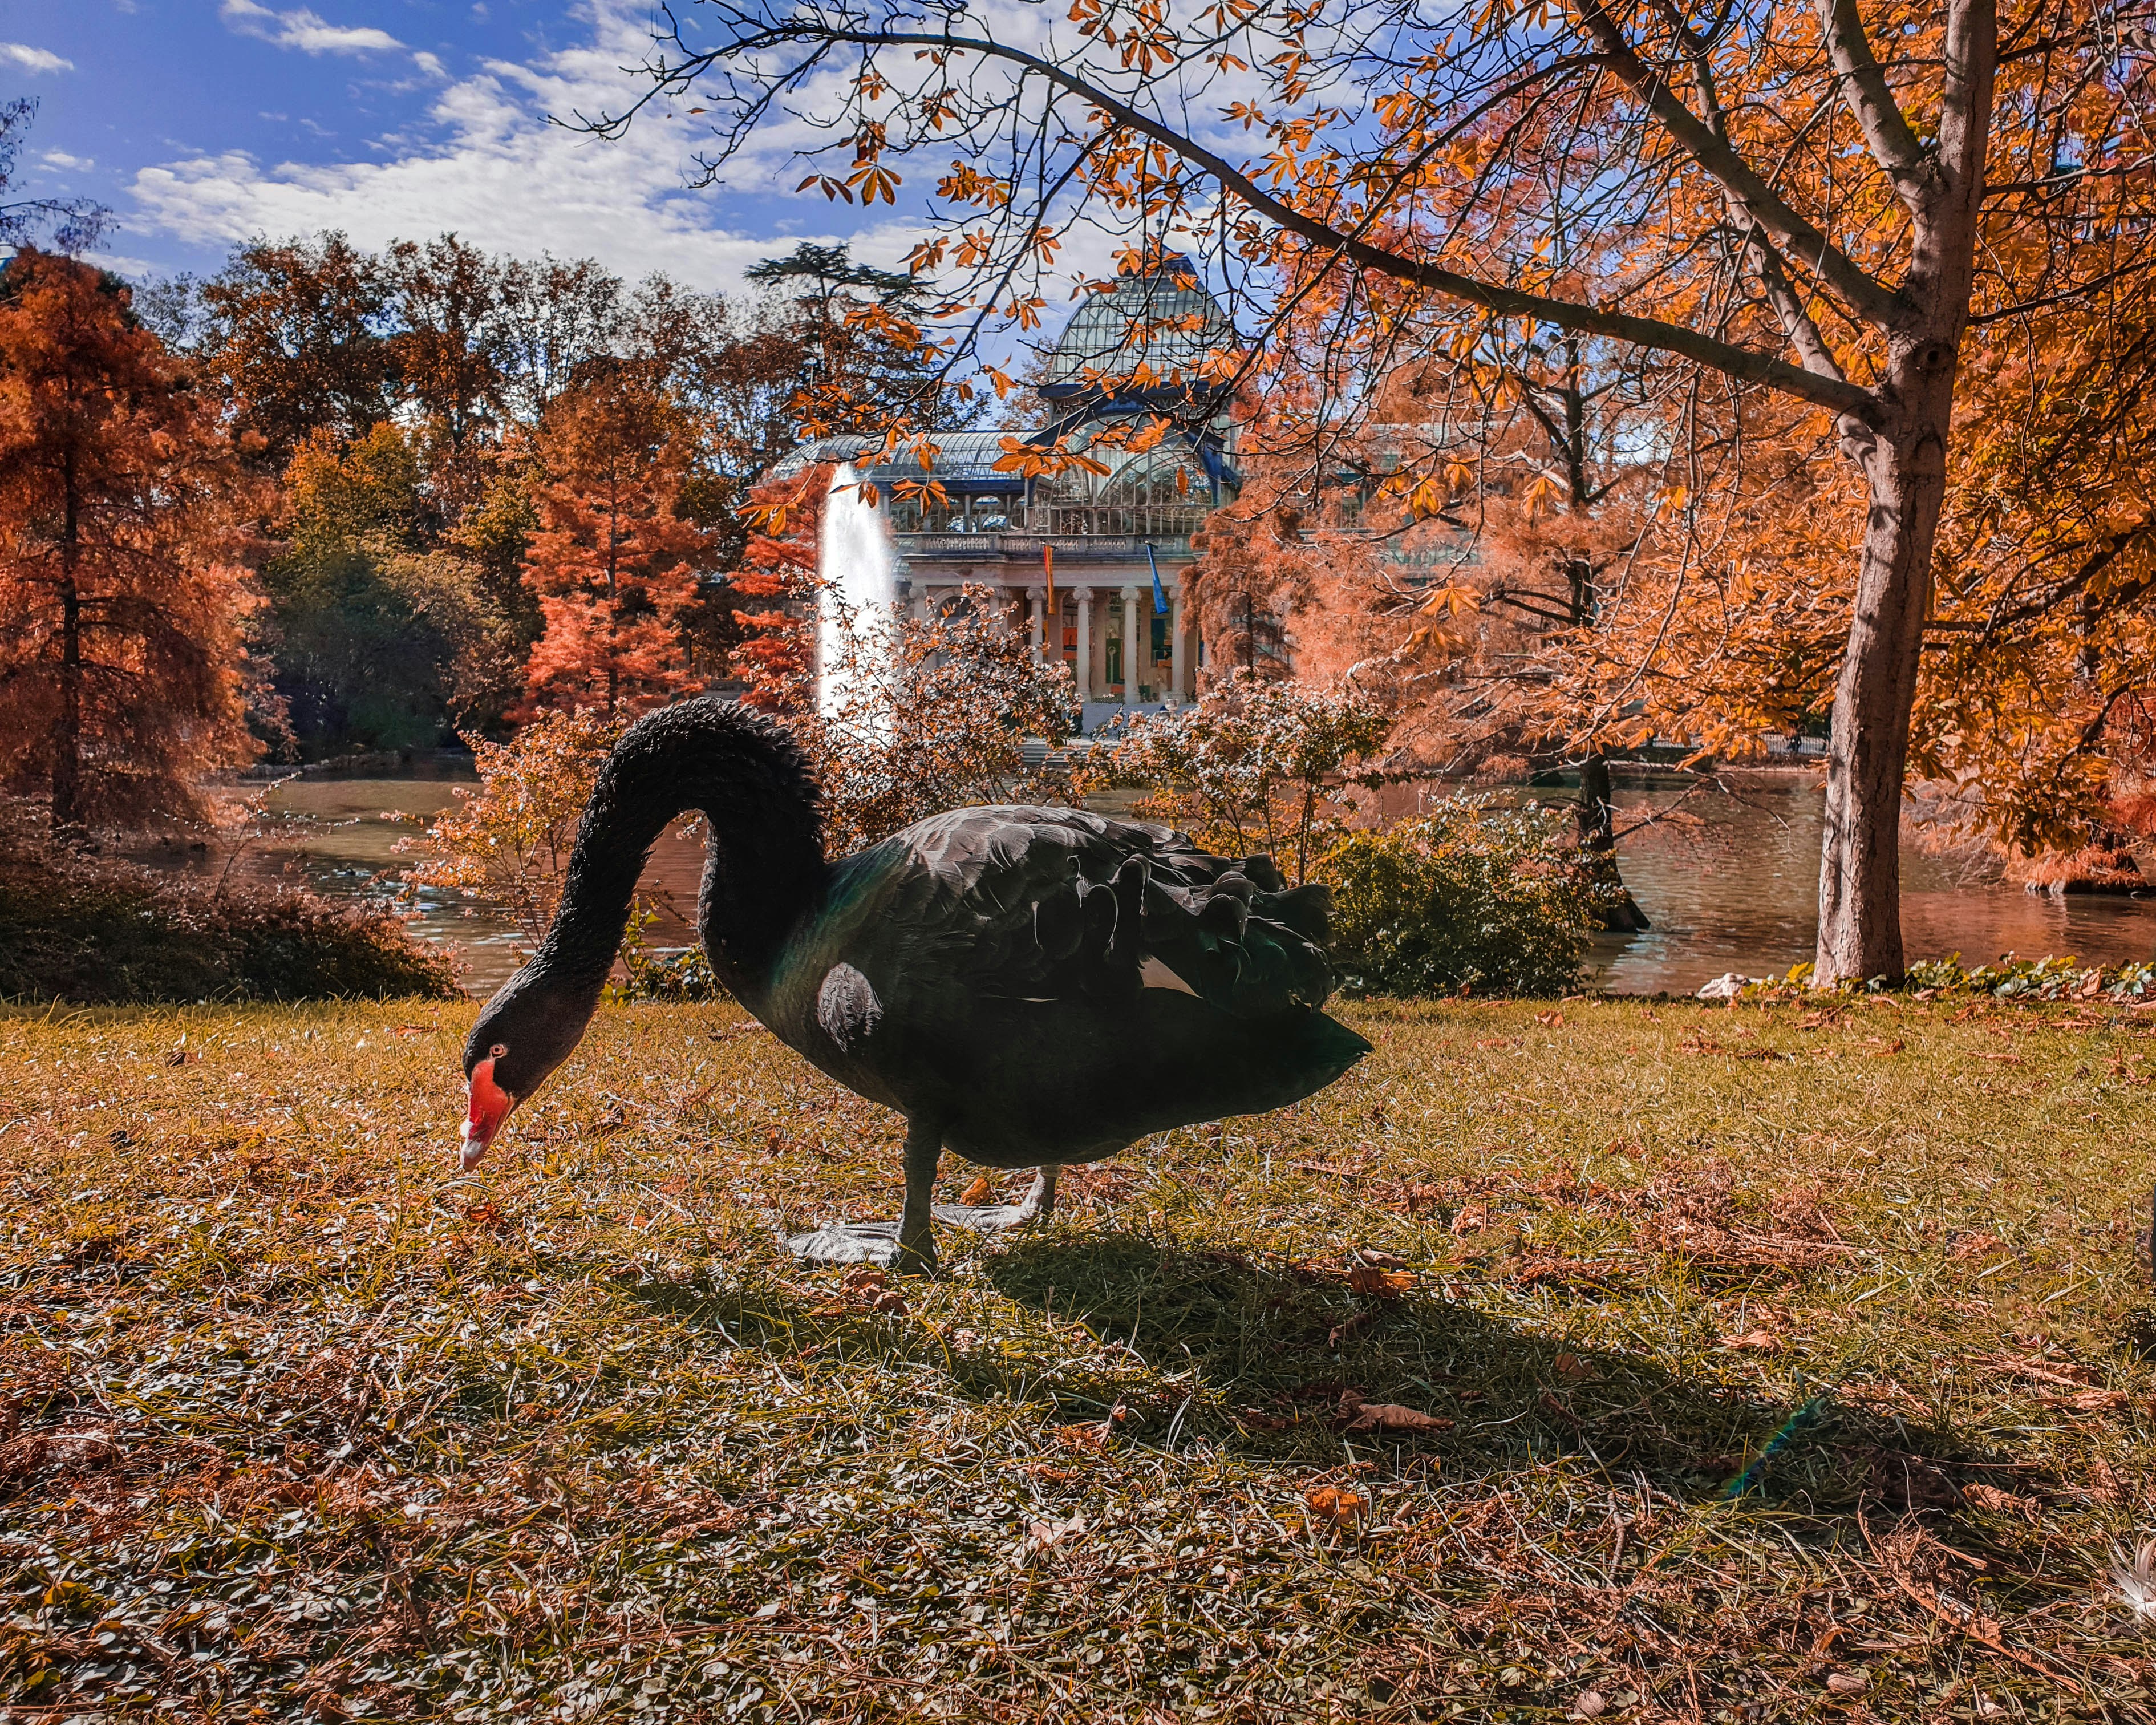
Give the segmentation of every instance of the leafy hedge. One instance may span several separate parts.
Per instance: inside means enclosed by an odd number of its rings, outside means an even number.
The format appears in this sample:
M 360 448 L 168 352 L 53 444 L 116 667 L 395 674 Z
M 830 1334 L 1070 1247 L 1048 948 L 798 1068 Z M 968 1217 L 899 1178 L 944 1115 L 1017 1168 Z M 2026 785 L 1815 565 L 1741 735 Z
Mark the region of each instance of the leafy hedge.
M 163 875 L 121 860 L 19 844 L 0 852 L 0 998 L 107 1004 L 234 999 L 273 999 L 458 996 L 454 965 L 446 954 L 414 940 L 394 916 L 336 906 L 308 893 L 242 884 L 222 886 Z
M 1999 1000 L 2027 1004 L 2097 1003 L 2145 1005 L 2156 1001 L 2156 960 L 2130 962 L 2115 966 L 2083 965 L 2072 955 L 2026 959 L 2007 954 L 1995 963 L 1965 964 L 1958 952 L 1941 959 L 1912 961 L 1898 985 L 1882 977 L 1835 985 L 1836 992 L 1878 993 L 1904 991 L 1924 1000 L 1943 995 L 1987 995 Z M 1800 962 L 1783 975 L 1752 978 L 1741 990 L 1745 999 L 1810 999 L 1815 992 L 1814 964 Z
M 1451 798 L 1425 816 L 1380 830 L 1353 832 L 1329 850 L 1317 873 L 1332 889 L 1332 953 L 1343 987 L 1350 992 L 1412 997 L 1467 993 L 1540 995 L 1560 993 L 1581 984 L 1580 959 L 1618 890 L 1580 868 L 1564 837 L 1570 820 L 1563 810 L 1500 807 L 1487 798 Z
M 717 978 L 701 943 L 674 949 L 649 946 L 644 937 L 658 916 L 653 905 L 639 899 L 634 906 L 618 957 L 626 980 L 609 985 L 609 997 L 622 1001 L 649 1000 L 674 1004 L 695 1003 L 730 999 L 729 993 Z

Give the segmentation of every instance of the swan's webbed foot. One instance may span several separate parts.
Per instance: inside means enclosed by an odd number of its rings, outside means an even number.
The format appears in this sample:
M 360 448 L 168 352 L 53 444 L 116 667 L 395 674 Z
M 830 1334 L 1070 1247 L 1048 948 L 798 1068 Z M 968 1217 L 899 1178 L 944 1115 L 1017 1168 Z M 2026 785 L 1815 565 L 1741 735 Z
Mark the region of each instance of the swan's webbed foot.
M 1016 1204 L 980 1206 L 951 1204 L 935 1206 L 933 1212 L 936 1219 L 982 1232 L 996 1232 L 1021 1226 L 1053 1213 L 1058 1165 L 1042 1165 L 1026 1198 Z
M 931 1122 L 911 1121 L 906 1151 L 906 1193 L 900 1221 L 824 1224 L 811 1233 L 788 1237 L 788 1250 L 810 1266 L 866 1262 L 906 1273 L 933 1274 L 937 1268 L 937 1254 L 930 1220 L 930 1199 L 941 1149 L 941 1132 Z
M 827 1223 L 812 1232 L 787 1237 L 787 1247 L 809 1268 L 866 1263 L 905 1273 L 933 1274 L 937 1267 L 932 1235 L 908 1240 L 901 1222 L 884 1221 L 855 1224 Z
M 867 1262 L 887 1268 L 896 1266 L 901 1256 L 900 1224 L 894 1221 L 850 1224 L 827 1223 L 811 1232 L 787 1237 L 788 1248 L 809 1268 Z

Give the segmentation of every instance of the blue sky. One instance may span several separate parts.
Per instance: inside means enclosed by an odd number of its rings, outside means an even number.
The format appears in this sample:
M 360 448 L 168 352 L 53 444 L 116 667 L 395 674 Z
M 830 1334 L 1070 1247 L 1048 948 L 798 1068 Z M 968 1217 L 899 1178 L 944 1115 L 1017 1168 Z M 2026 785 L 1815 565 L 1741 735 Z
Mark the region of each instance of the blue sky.
M 895 264 L 920 230 L 904 207 L 872 217 L 793 192 L 783 141 L 732 167 L 726 187 L 691 192 L 684 185 L 699 133 L 689 118 L 657 116 L 620 145 L 604 145 L 548 126 L 547 116 L 618 104 L 635 85 L 622 71 L 647 51 L 646 7 L 610 0 L 0 0 L 0 97 L 32 95 L 41 105 L 22 164 L 22 193 L 90 196 L 111 208 L 119 223 L 102 259 L 134 276 L 213 270 L 236 240 L 341 228 L 367 248 L 451 230 L 491 250 L 594 257 L 630 278 L 658 269 L 701 288 L 732 289 L 746 264 L 805 239 L 852 239 L 857 256 Z

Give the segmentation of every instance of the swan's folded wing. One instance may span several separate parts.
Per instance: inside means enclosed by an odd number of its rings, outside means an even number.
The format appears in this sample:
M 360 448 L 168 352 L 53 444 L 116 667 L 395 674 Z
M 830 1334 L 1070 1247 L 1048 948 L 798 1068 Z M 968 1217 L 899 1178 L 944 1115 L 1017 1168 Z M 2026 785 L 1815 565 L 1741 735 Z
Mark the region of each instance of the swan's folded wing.
M 1325 950 L 1328 898 L 1322 886 L 1286 891 L 1270 860 L 1214 857 L 1163 826 L 1112 820 L 1083 810 L 1006 808 L 961 810 L 910 829 L 906 858 L 883 910 L 915 961 L 986 998 L 1043 1001 L 1082 996 L 1106 1001 L 1148 987 L 1179 988 L 1240 1018 L 1322 1005 L 1333 983 Z

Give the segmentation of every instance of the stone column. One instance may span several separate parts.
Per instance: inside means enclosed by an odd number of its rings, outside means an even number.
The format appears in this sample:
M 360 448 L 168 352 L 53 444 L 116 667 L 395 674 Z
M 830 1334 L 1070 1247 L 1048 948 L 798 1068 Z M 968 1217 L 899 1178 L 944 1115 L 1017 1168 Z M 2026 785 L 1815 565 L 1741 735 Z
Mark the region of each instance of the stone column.
M 1188 686 L 1186 681 L 1186 656 L 1184 628 L 1184 600 L 1179 583 L 1170 600 L 1170 621 L 1171 671 L 1169 699 L 1172 703 L 1179 703 L 1188 696 Z
M 1095 685 L 1093 673 L 1093 636 L 1091 608 L 1092 590 L 1086 586 L 1075 588 L 1077 613 L 1076 663 L 1073 668 L 1078 700 L 1082 703 L 1092 700 Z
M 1139 601 L 1140 589 L 1134 584 L 1122 588 L 1123 611 L 1123 704 L 1134 705 L 1140 700 L 1139 687 L 1144 680 L 1150 640 L 1140 636 Z
M 1042 593 L 1034 593 L 1029 597 L 1031 639 L 1032 651 L 1036 662 L 1045 662 L 1046 656 L 1044 649 L 1045 619 L 1045 599 Z

